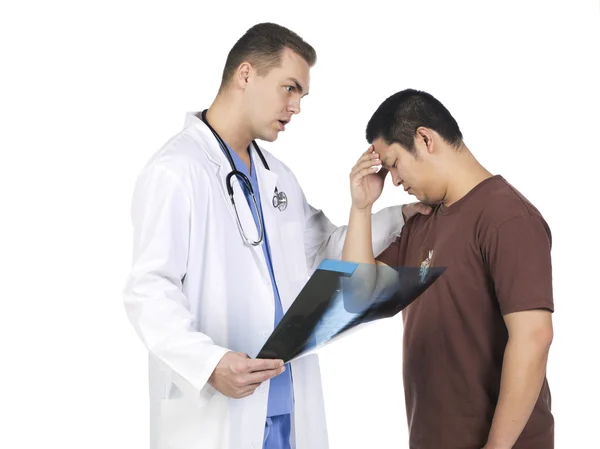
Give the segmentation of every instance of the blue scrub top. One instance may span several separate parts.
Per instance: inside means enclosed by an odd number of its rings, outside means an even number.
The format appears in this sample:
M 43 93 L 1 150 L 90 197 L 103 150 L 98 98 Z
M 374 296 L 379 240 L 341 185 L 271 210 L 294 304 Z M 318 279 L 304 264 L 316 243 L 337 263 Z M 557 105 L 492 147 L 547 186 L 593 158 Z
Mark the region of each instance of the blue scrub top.
M 293 394 L 291 366 L 287 363 L 285 372 L 271 379 L 269 392 L 267 417 L 292 413 L 294 401 Z M 246 187 L 245 183 L 238 179 L 252 213 L 258 232 L 259 228 L 258 213 L 264 218 L 261 204 L 259 187 L 254 162 L 250 151 L 251 163 L 251 168 L 249 174 L 245 164 L 237 154 L 229 146 L 228 148 L 237 170 L 247 176 L 252 187 L 259 210 L 257 211 L 252 200 L 250 192 Z M 267 233 L 265 228 L 262 246 L 264 254 L 268 267 L 275 299 L 275 305 L 274 328 L 283 317 L 283 311 L 277 285 L 275 279 Z M 267 192 L 268 196 L 274 193 Z

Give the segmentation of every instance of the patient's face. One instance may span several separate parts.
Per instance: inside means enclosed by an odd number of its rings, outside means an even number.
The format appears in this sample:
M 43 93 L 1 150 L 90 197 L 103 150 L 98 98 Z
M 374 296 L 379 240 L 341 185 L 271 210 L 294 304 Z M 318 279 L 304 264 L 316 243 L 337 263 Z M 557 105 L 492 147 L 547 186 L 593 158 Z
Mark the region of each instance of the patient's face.
M 418 200 L 428 204 L 434 204 L 438 202 L 443 198 L 444 194 L 443 182 L 432 155 L 418 145 L 417 144 L 414 153 L 409 152 L 407 149 L 396 143 L 389 145 L 382 139 L 376 139 L 373 143 L 375 151 L 379 154 L 383 167 L 389 171 L 395 186 L 402 186 L 407 193 L 416 197 Z

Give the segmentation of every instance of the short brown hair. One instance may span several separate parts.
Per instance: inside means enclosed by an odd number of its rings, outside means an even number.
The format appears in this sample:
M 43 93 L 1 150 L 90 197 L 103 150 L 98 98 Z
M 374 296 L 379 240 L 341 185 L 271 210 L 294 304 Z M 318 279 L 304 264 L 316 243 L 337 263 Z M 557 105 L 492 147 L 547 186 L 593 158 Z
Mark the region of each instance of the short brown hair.
M 281 63 L 283 49 L 288 48 L 299 55 L 312 67 L 316 62 L 316 51 L 298 35 L 285 27 L 272 23 L 260 23 L 250 28 L 235 44 L 229 52 L 222 75 L 221 89 L 228 83 L 237 67 L 244 61 L 248 61 L 256 67 L 259 75 L 263 76 L 273 68 L 278 67 Z

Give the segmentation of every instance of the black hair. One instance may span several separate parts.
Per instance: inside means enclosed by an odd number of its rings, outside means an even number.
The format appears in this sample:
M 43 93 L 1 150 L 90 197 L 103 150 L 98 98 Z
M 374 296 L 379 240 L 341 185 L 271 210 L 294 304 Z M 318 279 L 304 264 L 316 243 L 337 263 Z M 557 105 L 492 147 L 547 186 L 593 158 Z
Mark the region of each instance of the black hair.
M 430 94 L 422 91 L 411 89 L 407 89 L 396 93 L 386 99 L 377 109 L 369 121 L 366 130 L 366 139 L 370 143 L 379 138 L 383 139 L 387 144 L 398 143 L 410 152 L 415 152 L 414 140 L 417 129 L 422 126 L 435 131 L 446 141 L 453 146 L 459 148 L 462 142 L 463 136 L 456 121 L 444 105 Z

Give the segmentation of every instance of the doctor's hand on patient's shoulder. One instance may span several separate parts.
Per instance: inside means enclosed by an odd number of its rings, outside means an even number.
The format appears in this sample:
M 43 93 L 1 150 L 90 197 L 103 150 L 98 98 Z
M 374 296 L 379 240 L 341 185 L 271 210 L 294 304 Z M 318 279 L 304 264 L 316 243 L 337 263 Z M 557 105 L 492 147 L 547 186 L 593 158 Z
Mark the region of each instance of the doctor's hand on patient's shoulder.
M 357 209 L 365 209 L 371 207 L 375 201 L 379 198 L 383 189 L 385 177 L 388 171 L 380 166 L 381 162 L 378 154 L 374 152 L 374 147 L 370 146 L 368 150 L 362 154 L 355 165 L 352 169 L 350 175 L 350 179 L 352 202 L 352 206 Z
M 233 398 L 239 399 L 253 394 L 256 388 L 263 382 L 284 372 L 285 368 L 282 360 L 258 359 L 251 359 L 248 355 L 243 353 L 229 351 L 221 359 L 211 375 L 208 381 L 215 389 L 224 395 Z
M 415 203 L 410 203 L 402 205 L 402 211 L 403 217 L 405 222 L 410 218 L 418 213 L 423 215 L 427 215 L 431 213 L 433 209 L 429 206 L 421 202 L 413 202 Z

